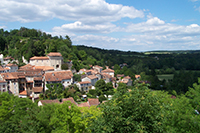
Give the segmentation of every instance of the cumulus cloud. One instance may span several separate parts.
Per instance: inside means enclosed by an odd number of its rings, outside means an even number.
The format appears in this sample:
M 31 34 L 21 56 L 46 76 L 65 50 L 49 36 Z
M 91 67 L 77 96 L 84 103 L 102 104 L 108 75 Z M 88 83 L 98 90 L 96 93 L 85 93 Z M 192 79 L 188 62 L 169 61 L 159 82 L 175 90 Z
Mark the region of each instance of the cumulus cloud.
M 115 31 L 119 28 L 115 25 L 110 23 L 103 24 L 99 24 L 89 25 L 83 23 L 79 21 L 75 21 L 77 22 L 61 25 L 63 26 L 58 27 L 54 27 L 53 30 L 54 31 L 61 32 L 59 31 L 65 32 L 80 33 L 110 33 Z
M 108 3 L 104 0 L 50 0 L 52 1 L 46 0 L 39 1 L 25 0 L 2 0 L 0 6 L 0 11 L 1 17 L 0 15 L 0 20 L 5 21 L 16 21 L 25 22 L 40 21 L 47 20 L 53 18 L 57 18 L 61 19 L 66 20 L 80 21 L 86 23 L 106 23 L 108 22 L 120 20 L 122 18 L 127 17 L 132 19 L 135 18 L 140 17 L 144 17 L 144 14 L 142 10 L 138 10 L 133 7 L 120 5 L 121 4 L 110 4 Z
M 200 42 L 199 38 L 200 34 L 200 26 L 197 24 L 193 24 L 185 26 L 186 25 L 179 25 L 168 23 L 166 23 L 162 20 L 157 17 L 149 17 L 145 22 L 137 23 L 127 24 L 127 27 L 124 28 L 116 27 L 115 28 L 125 33 L 126 36 L 123 36 L 119 38 L 107 37 L 109 36 L 95 35 L 90 34 L 84 35 L 76 35 L 72 37 L 72 41 L 76 44 L 82 44 L 90 46 L 105 48 L 110 49 L 116 49 L 137 51 L 156 50 L 166 50 L 166 49 L 170 50 L 191 49 L 198 49 L 200 48 L 199 44 Z M 72 26 L 66 25 L 72 28 L 76 28 L 73 23 Z M 87 30 L 93 30 L 90 26 Z M 82 25 L 80 22 L 78 26 Z

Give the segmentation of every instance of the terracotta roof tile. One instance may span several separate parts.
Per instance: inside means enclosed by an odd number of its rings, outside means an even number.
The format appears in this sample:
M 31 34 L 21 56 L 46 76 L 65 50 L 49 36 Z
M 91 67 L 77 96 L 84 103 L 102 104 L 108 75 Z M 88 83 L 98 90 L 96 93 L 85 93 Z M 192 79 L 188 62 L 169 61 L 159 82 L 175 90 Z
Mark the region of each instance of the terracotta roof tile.
M 55 103 L 59 103 L 60 105 L 60 101 L 56 99 L 54 100 L 40 100 L 40 101 L 43 105 L 48 104 Z
M 47 55 L 50 56 L 62 56 L 61 53 L 57 52 L 51 52 Z
M 78 107 L 90 107 L 89 103 L 87 102 L 82 103 L 78 104 Z
M 12 57 L 5 57 L 4 60 L 10 60 L 10 59 L 14 60 L 14 58 Z
M 93 75 L 88 75 L 90 76 L 86 76 L 90 79 L 94 79 L 99 78 L 97 76 Z
M 0 67 L 0 71 L 4 71 L 4 69 L 1 65 Z
M 31 60 L 49 60 L 49 57 L 39 57 L 35 56 L 31 58 L 29 59 Z
M 47 72 L 45 74 L 45 80 L 48 81 L 61 81 L 65 79 L 71 79 L 73 76 L 72 72 L 69 70 L 65 71 L 61 71 Z
M 88 102 L 90 106 L 95 105 L 96 106 L 100 104 L 99 99 L 92 98 L 88 98 Z
M 62 99 L 62 102 L 69 101 L 74 104 L 76 105 L 78 104 L 74 101 L 73 97 L 69 97 L 69 98 Z
M 131 77 L 129 76 L 127 76 L 122 79 L 131 79 Z
M 103 70 L 102 73 L 113 72 L 115 71 L 113 70 L 108 68 L 108 69 Z
M 54 67 L 48 66 L 34 66 L 33 69 L 42 69 L 44 71 L 54 71 Z
M 18 73 L 17 72 L 14 72 L 10 73 L 1 73 L 1 76 L 4 77 L 2 78 L 6 80 L 13 79 L 18 79 L 19 77 L 18 78 Z
M 42 80 L 44 78 L 40 77 L 34 77 L 34 80 Z
M 27 91 L 25 90 L 21 92 L 20 91 L 19 95 L 27 95 Z
M 136 80 L 137 78 L 141 78 L 141 76 L 139 75 L 135 75 Z
M 9 64 L 5 65 L 9 67 L 14 66 L 18 66 L 18 65 L 10 63 Z
M 98 68 L 103 69 L 103 67 L 96 65 L 92 67 L 95 68 L 95 67 Z
M 89 81 L 82 81 L 84 82 L 79 82 L 79 84 L 91 84 L 91 82 Z
M 43 87 L 33 87 L 33 92 L 42 92 L 43 91 Z

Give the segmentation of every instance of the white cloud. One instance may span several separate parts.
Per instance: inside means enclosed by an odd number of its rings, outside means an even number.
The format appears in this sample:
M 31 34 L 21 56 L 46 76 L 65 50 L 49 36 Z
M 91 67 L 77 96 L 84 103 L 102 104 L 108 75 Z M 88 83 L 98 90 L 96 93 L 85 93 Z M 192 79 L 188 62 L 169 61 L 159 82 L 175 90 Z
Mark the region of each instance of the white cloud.
M 159 50 L 170 50 L 191 49 L 199 49 L 200 47 L 198 44 L 200 43 L 199 37 L 200 35 L 200 26 L 197 24 L 192 24 L 187 26 L 183 25 L 178 25 L 174 24 L 166 23 L 162 20 L 156 17 L 149 17 L 147 21 L 146 22 L 127 24 L 126 28 L 115 27 L 116 29 L 124 32 L 126 36 L 121 37 L 119 38 L 115 38 L 106 36 L 98 35 L 93 35 L 89 34 L 78 36 L 80 35 L 76 35 L 72 37 L 72 41 L 76 44 L 83 44 L 89 46 L 99 47 L 103 48 L 112 49 L 129 50 L 136 51 Z M 92 27 L 89 27 L 88 30 L 93 30 Z M 72 28 L 74 27 L 73 23 L 72 26 L 66 25 Z M 81 22 L 78 26 L 82 26 Z M 101 30 L 100 27 L 99 30 Z
M 58 18 L 66 20 L 80 21 L 86 23 L 106 23 L 108 22 L 120 20 L 121 18 L 126 17 L 133 19 L 134 18 L 140 17 L 144 17 L 144 14 L 142 10 L 138 10 L 133 7 L 120 5 L 121 4 L 110 4 L 106 2 L 104 1 L 106 0 L 50 0 L 52 1 L 46 0 L 39 1 L 25 0 L 2 0 L 0 6 L 0 11 L 1 17 L 0 15 L 0 20 L 5 21 L 16 21 L 25 22 L 40 21 L 47 20 L 53 18 Z
M 1 26 L 0 24 L 0 29 L 4 29 L 8 27 L 5 26 Z
M 59 27 L 54 27 L 53 30 L 54 32 L 58 32 L 63 31 L 74 33 L 108 33 L 116 31 L 118 29 L 116 25 L 109 23 L 103 24 L 87 25 L 79 21 L 76 21 L 76 22 L 68 24 L 65 24 Z

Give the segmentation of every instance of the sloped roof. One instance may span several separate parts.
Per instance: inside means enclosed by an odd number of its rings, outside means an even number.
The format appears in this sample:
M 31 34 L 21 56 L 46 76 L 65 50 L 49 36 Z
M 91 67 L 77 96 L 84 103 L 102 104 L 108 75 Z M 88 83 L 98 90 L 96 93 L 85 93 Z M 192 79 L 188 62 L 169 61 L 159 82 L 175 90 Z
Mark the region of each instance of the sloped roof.
M 88 75 L 90 76 L 86 76 L 90 79 L 94 79 L 99 78 L 97 76 L 93 75 Z
M 106 72 L 105 73 L 109 72 L 113 72 L 115 71 L 109 68 L 108 69 L 102 70 L 102 73 Z
M 103 69 L 103 67 L 96 65 L 92 67 L 94 68 L 98 68 Z
M 42 80 L 42 77 L 34 77 L 34 80 Z
M 78 104 L 78 107 L 90 107 L 89 103 L 87 102 L 82 103 Z
M 32 68 L 37 69 L 42 69 L 44 71 L 54 71 L 54 67 L 48 66 L 35 66 Z
M 14 72 L 10 73 L 1 73 L 1 77 L 2 75 L 3 79 L 7 80 L 5 79 L 18 79 L 19 77 L 18 78 L 18 73 L 17 72 Z
M 95 105 L 96 106 L 100 104 L 99 99 L 93 98 L 88 98 L 88 102 L 90 106 Z
M 41 57 L 35 56 L 31 58 L 29 59 L 31 60 L 49 60 L 49 57 Z
M 71 79 L 73 76 L 72 72 L 69 70 L 65 70 L 67 71 L 61 71 L 47 72 L 45 74 L 45 80 L 48 81 L 61 81 L 65 79 Z
M 57 99 L 53 100 L 40 100 L 40 101 L 43 105 L 46 104 L 56 103 L 60 103 L 61 102 Z
M 102 73 L 103 78 L 112 78 L 112 76 L 106 73 Z
M 124 77 L 124 74 L 117 74 L 117 77 Z
M 9 64 L 5 65 L 9 67 L 14 66 L 18 66 L 18 65 L 10 63 Z
M 21 92 L 20 91 L 19 95 L 27 95 L 27 91 L 25 90 Z
M 82 81 L 84 82 L 79 82 L 79 84 L 91 84 L 91 82 L 89 81 Z
M 131 77 L 129 76 L 127 76 L 122 79 L 131 79 Z
M 43 91 L 43 87 L 33 87 L 33 92 L 42 92 Z
M 0 71 L 4 71 L 4 69 L 1 65 L 0 67 Z
M 69 98 L 62 99 L 62 102 L 69 101 L 74 104 L 76 105 L 78 104 L 74 101 L 73 97 L 69 97 Z
M 14 60 L 14 58 L 12 57 L 5 57 L 4 60 L 10 60 L 10 59 Z
M 141 76 L 139 75 L 135 75 L 136 80 L 137 78 L 141 78 Z
M 61 53 L 57 52 L 51 52 L 47 55 L 50 56 L 62 56 Z
M 23 70 L 26 69 L 32 69 L 34 67 L 30 64 L 26 64 L 28 65 L 21 66 L 19 69 Z

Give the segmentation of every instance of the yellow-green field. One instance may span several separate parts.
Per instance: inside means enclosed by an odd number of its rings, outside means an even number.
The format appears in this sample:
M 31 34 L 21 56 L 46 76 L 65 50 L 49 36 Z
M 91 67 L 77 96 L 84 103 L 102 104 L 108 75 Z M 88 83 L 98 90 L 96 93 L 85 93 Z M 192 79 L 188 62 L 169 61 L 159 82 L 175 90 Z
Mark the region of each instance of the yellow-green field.
M 167 81 L 173 79 L 174 74 L 164 74 L 160 75 L 157 75 L 159 80 L 161 81 L 165 79 Z

